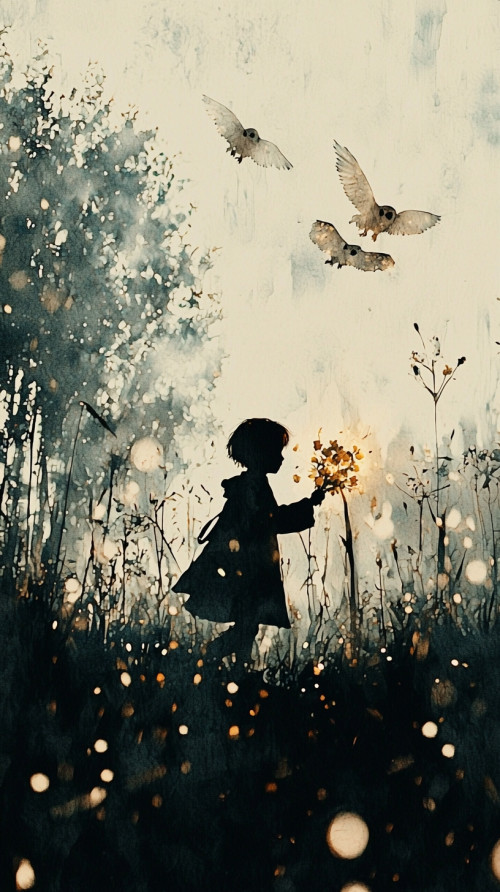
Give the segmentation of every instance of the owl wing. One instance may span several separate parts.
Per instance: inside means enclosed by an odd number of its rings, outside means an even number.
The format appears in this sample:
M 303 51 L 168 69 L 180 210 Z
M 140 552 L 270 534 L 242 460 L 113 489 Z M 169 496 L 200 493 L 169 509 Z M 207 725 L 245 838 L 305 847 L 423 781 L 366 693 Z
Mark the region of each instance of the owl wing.
M 265 167 L 273 166 L 282 169 L 291 169 L 292 165 L 274 143 L 260 138 L 257 142 L 245 138 L 245 154 L 258 164 Z
M 435 225 L 441 220 L 440 216 L 428 212 L 413 210 L 407 210 L 396 214 L 395 218 L 389 227 L 385 231 L 390 234 L 399 235 L 407 235 L 418 234 Z
M 247 141 L 243 136 L 244 129 L 241 123 L 234 113 L 222 104 L 203 94 L 203 100 L 206 106 L 208 114 L 212 117 L 220 133 L 236 151 L 241 155 L 245 149 Z
M 334 146 L 337 157 L 336 167 L 345 192 L 347 196 L 363 217 L 369 217 L 373 212 L 378 210 L 378 206 L 376 202 L 370 186 L 356 159 L 347 148 L 343 147 L 336 141 L 334 141 Z
M 345 243 L 344 240 L 333 225 L 327 222 L 317 220 L 313 224 L 309 234 L 310 238 L 321 250 L 330 254 L 332 259 L 338 262 L 339 253 L 341 253 Z
M 390 255 L 383 253 L 365 251 L 358 246 L 348 245 L 344 252 L 345 256 L 345 263 L 363 271 L 369 271 L 384 270 L 394 266 L 394 260 Z

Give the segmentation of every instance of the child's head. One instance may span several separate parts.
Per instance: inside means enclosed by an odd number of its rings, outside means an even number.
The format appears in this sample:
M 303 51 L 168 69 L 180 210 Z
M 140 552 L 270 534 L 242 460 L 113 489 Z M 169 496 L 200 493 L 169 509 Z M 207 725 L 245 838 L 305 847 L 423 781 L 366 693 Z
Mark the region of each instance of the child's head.
M 237 463 L 249 469 L 262 470 L 266 473 L 276 472 L 280 467 L 282 458 L 281 454 L 283 449 L 289 443 L 289 433 L 286 428 L 278 423 L 266 418 L 252 418 L 244 421 L 237 427 L 230 437 L 227 446 L 228 455 Z

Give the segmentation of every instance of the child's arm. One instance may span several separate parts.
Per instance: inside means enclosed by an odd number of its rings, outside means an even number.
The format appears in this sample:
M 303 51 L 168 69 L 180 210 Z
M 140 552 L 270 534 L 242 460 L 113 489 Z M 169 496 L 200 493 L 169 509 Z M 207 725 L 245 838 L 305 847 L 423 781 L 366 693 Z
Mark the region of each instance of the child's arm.
M 312 527 L 315 521 L 314 514 L 314 505 L 318 505 L 323 501 L 324 493 L 317 489 L 310 498 L 305 498 L 297 502 L 287 505 L 277 506 L 272 515 L 273 526 L 276 533 L 282 533 L 297 532 Z

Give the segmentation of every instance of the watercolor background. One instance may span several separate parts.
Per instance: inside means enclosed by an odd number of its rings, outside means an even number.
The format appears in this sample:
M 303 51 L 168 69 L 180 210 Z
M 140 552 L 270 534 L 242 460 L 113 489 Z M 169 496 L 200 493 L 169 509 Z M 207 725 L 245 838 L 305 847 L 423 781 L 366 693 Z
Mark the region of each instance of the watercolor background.
M 496 345 L 499 327 L 497 254 L 498 156 L 500 144 L 500 78 L 497 61 L 500 6 L 492 0 L 477 0 L 473 15 L 466 1 L 422 0 L 401 5 L 385 0 L 355 0 L 347 6 L 328 0 L 241 3 L 121 2 L 30 2 L 0 3 L 1 21 L 11 25 L 20 56 L 28 58 L 41 38 L 59 61 L 63 84 L 76 82 L 90 60 L 103 64 L 109 90 L 121 106 L 138 105 L 141 120 L 158 129 L 175 158 L 177 175 L 186 179 L 185 194 L 198 208 L 192 222 L 194 244 L 220 248 L 211 278 L 223 301 L 225 361 L 214 408 L 225 435 L 244 417 L 263 414 L 283 421 L 301 444 L 307 444 L 320 426 L 331 431 L 358 425 L 373 432 L 383 450 L 408 427 L 423 445 L 432 441 L 432 417 L 424 392 L 417 391 L 408 373 L 409 351 L 417 348 L 412 323 L 417 320 L 425 336 L 439 335 L 445 358 L 467 354 L 467 373 L 442 403 L 442 430 L 463 424 L 480 446 L 496 436 L 499 393 Z M 344 236 L 360 243 L 349 220 L 353 209 L 341 188 L 334 165 L 333 138 L 350 148 L 365 172 L 379 201 L 441 213 L 441 224 L 418 238 L 379 238 L 377 248 L 392 252 L 397 266 L 384 275 L 329 269 L 307 235 L 315 218 L 333 221 Z M 292 172 L 264 170 L 248 161 L 238 166 L 224 152 L 225 145 L 200 102 L 202 92 L 231 107 L 242 121 L 277 143 L 294 165 Z
M 49 0 L 0 0 L 0 23 L 8 27 L 8 49 L 22 68 L 44 43 L 54 61 L 54 86 L 63 93 L 79 83 L 89 62 L 101 65 L 118 108 L 136 107 L 139 125 L 159 129 L 183 186 L 181 199 L 197 207 L 190 219 L 192 245 L 214 254 L 202 287 L 219 295 L 223 314 L 217 337 L 224 356 L 212 402 L 213 424 L 196 426 L 196 442 L 182 441 L 182 455 L 190 474 L 169 465 L 168 486 L 185 494 L 183 480 L 211 495 L 197 507 L 197 528 L 221 505 L 220 480 L 235 470 L 223 452 L 228 433 L 246 416 L 270 416 L 290 427 L 294 445 L 272 487 L 280 501 L 309 494 L 310 445 L 319 432 L 367 443 L 362 499 L 352 498 L 359 579 L 374 600 L 365 687 L 335 623 L 329 662 L 319 649 L 290 686 L 269 683 L 261 673 L 249 674 L 230 701 L 231 666 L 224 666 L 224 684 L 196 661 L 198 654 L 178 645 L 177 607 L 159 630 L 122 614 L 113 635 L 103 644 L 96 610 L 79 618 L 67 586 L 56 619 L 41 599 L 19 598 L 20 581 L 13 579 L 13 598 L 2 601 L 0 775 L 4 797 L 0 878 L 9 888 L 30 888 L 31 864 L 39 889 L 121 888 L 128 892 L 173 889 L 339 890 L 385 892 L 401 876 L 409 892 L 447 892 L 452 889 L 495 890 L 500 873 L 498 623 L 496 545 L 498 515 L 486 513 L 499 489 L 499 315 L 497 207 L 499 202 L 500 88 L 498 0 L 416 0 L 402 4 L 384 0 L 300 0 L 218 3 Z M 437 616 L 431 644 L 422 619 L 438 586 L 421 573 L 421 590 L 395 573 L 395 546 L 415 545 L 417 526 L 395 485 L 411 460 L 435 466 L 433 413 L 429 395 L 415 383 L 408 357 L 422 346 L 413 325 L 417 321 L 426 341 L 438 335 L 446 362 L 468 357 L 439 406 L 439 431 L 455 464 L 470 445 L 489 450 L 491 476 L 478 469 L 462 503 L 452 487 L 446 518 L 456 582 L 467 558 L 485 574 L 459 581 L 468 595 Z M 348 221 L 354 212 L 339 183 L 332 145 L 334 138 L 356 155 L 380 202 L 440 213 L 441 224 L 416 238 L 379 237 L 377 249 L 394 255 L 395 269 L 374 274 L 329 268 L 307 235 L 315 218 L 330 220 L 350 242 L 361 241 Z M 202 106 L 203 93 L 231 107 L 243 122 L 277 143 L 294 165 L 288 172 L 235 163 Z M 59 580 L 83 576 L 93 532 L 101 518 L 86 515 L 89 492 L 103 504 L 108 480 L 89 446 L 88 468 L 80 448 L 73 483 L 80 499 L 78 522 L 66 526 Z M 317 512 L 316 553 L 330 560 L 327 587 L 342 601 L 347 564 L 341 560 L 342 506 L 337 498 Z M 330 822 L 341 807 L 364 815 L 372 833 L 366 855 L 353 862 L 333 859 L 324 841 Z M 299 540 L 285 537 L 281 553 L 291 561 L 286 590 L 304 616 L 307 562 Z M 143 504 L 166 482 L 160 473 L 142 476 L 131 459 L 128 482 L 140 479 Z M 426 513 L 426 575 L 436 570 L 438 532 Z M 203 359 L 184 357 L 196 415 L 196 381 Z M 378 636 L 391 607 L 395 642 L 390 655 Z M 115 452 L 127 458 L 132 435 L 129 418 Z M 192 542 L 177 553 L 183 569 L 192 556 Z M 382 564 L 388 603 L 376 594 Z M 180 361 L 165 341 L 164 367 Z M 295 624 L 296 647 L 308 632 L 305 622 Z M 143 589 L 149 568 L 137 550 Z M 271 650 L 267 631 L 260 641 L 260 658 Z M 50 782 L 41 795 L 32 785 L 33 777 Z M 336 515 L 328 543 L 329 511 Z M 93 561 L 109 569 L 109 555 Z M 92 460 L 102 476 L 92 479 Z

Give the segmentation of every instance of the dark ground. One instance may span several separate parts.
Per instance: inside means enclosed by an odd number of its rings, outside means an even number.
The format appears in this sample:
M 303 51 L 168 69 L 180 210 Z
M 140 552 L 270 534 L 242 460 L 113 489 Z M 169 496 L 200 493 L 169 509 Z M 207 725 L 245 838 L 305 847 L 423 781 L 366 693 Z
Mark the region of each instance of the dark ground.
M 196 665 L 201 654 L 190 654 L 181 646 L 165 654 L 129 629 L 122 641 L 104 645 L 98 635 L 63 636 L 41 602 L 13 601 L 8 595 L 1 606 L 0 889 L 14 891 L 19 860 L 28 858 L 36 877 L 35 889 L 49 892 L 100 892 L 181 892 L 338 892 L 350 881 L 364 882 L 371 892 L 399 889 L 408 892 L 486 892 L 500 888 L 490 866 L 490 854 L 500 835 L 500 638 L 497 632 L 464 636 L 452 625 L 435 627 L 428 651 L 411 652 L 411 639 L 384 653 L 366 657 L 354 668 L 333 654 L 320 672 L 311 661 L 297 676 L 277 680 L 253 671 L 237 678 L 234 670 Z M 325 839 L 334 815 L 344 811 L 358 813 L 369 828 L 369 843 L 358 859 L 342 859 L 332 854 Z M 43 793 L 32 791 L 29 779 L 38 772 L 47 775 L 50 787 Z M 429 720 L 440 728 L 435 739 L 424 738 L 420 728 Z M 446 742 L 456 747 L 451 759 L 441 753 Z M 97 739 L 108 743 L 105 753 L 94 749 Z M 103 768 L 113 771 L 113 780 L 101 779 Z M 126 670 L 132 682 L 124 687 L 121 676 Z M 237 680 L 238 690 L 231 694 L 226 685 Z

